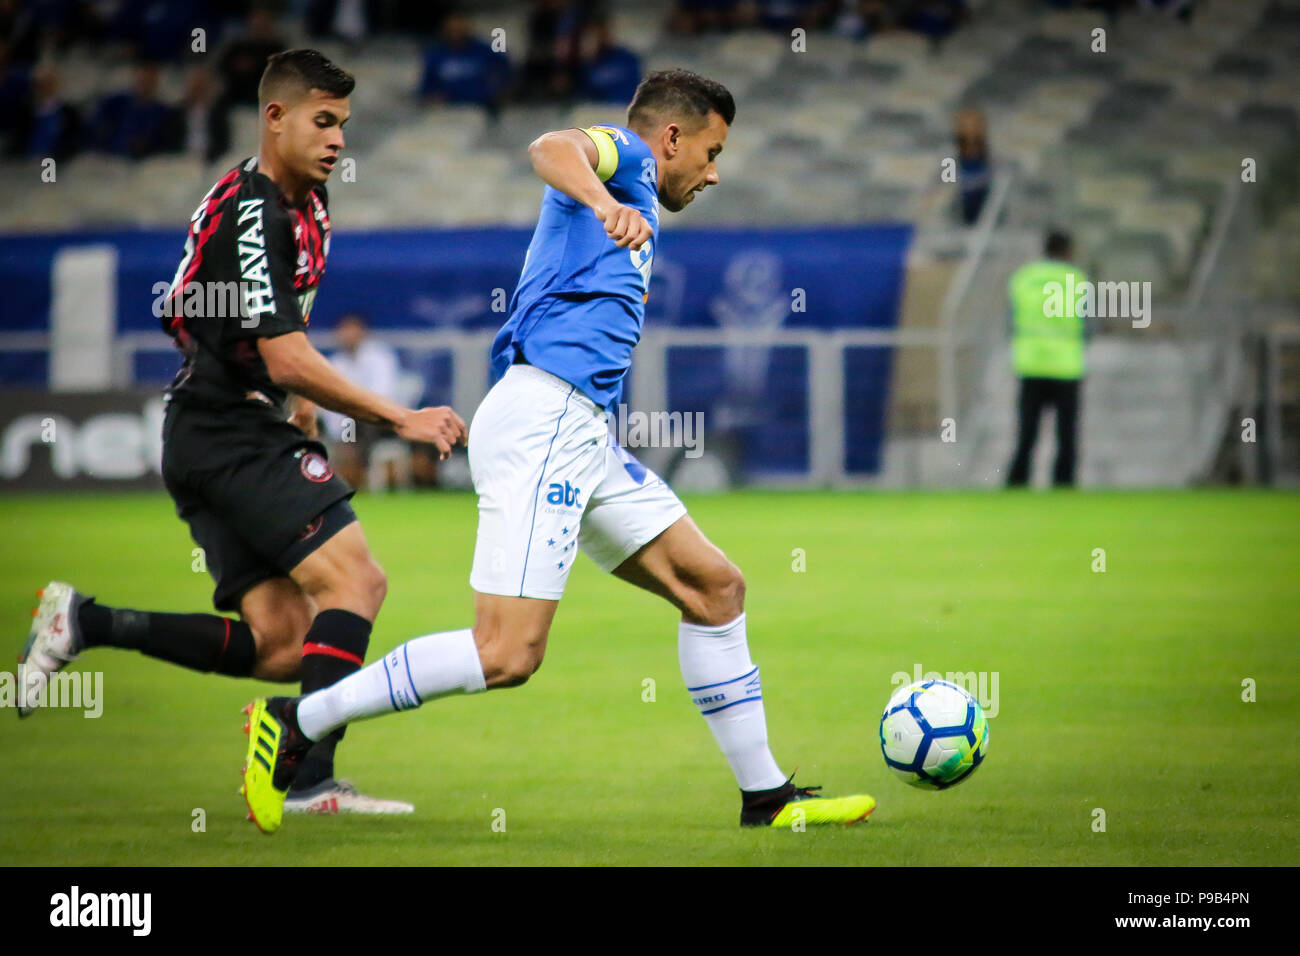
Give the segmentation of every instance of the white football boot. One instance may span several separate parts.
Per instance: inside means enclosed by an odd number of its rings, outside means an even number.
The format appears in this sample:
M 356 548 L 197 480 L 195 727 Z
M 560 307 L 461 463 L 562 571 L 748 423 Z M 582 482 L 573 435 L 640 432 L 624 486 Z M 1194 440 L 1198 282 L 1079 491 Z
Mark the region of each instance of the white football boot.
M 376 798 L 359 793 L 350 781 L 330 778 L 302 793 L 290 792 L 284 803 L 284 813 L 338 814 L 343 813 L 374 814 L 410 814 L 416 809 L 412 804 L 400 801 Z
M 26 644 L 18 661 L 18 716 L 22 718 L 31 715 L 45 699 L 50 676 L 76 659 L 83 646 L 81 631 L 77 616 L 80 606 L 88 600 L 67 583 L 52 581 L 38 593 L 40 601 L 33 613 L 34 617 Z

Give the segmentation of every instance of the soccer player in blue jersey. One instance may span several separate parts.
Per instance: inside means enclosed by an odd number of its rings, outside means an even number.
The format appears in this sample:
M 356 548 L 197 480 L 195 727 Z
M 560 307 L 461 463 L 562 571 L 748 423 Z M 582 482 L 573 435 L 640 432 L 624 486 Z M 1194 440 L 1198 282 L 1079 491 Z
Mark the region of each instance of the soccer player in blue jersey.
M 732 96 L 723 86 L 687 70 L 651 73 L 637 88 L 624 126 L 605 125 L 546 133 L 528 147 L 534 168 L 546 186 L 539 219 L 506 323 L 492 346 L 492 361 L 501 378 L 481 403 L 470 426 L 469 458 L 481 514 L 470 582 L 476 594 L 474 627 L 418 637 L 335 685 L 303 697 L 262 699 L 251 703 L 245 789 L 251 819 L 267 833 L 280 826 L 283 796 L 299 759 L 315 741 L 354 720 L 413 708 L 439 697 L 521 685 L 540 667 L 554 614 L 579 549 L 605 571 L 665 598 L 679 610 L 678 645 L 682 677 L 733 771 L 742 795 L 741 826 L 855 822 L 866 818 L 876 805 L 871 796 L 823 797 L 787 778 L 769 751 L 759 672 L 749 655 L 741 571 L 700 531 L 672 490 L 613 440 L 604 411 L 616 400 L 640 335 L 662 208 L 681 212 L 701 190 L 719 183 L 717 161 L 736 111 Z

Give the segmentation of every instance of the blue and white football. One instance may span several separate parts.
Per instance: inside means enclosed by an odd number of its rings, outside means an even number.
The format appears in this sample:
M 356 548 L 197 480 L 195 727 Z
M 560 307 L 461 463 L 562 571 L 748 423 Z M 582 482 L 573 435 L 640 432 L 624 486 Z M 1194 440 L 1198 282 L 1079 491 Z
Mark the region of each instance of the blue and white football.
M 880 725 L 880 744 L 886 764 L 905 782 L 924 789 L 946 789 L 968 778 L 981 763 L 987 751 L 989 734 L 987 720 L 979 701 L 962 687 L 944 680 L 930 679 L 909 684 L 893 694 L 885 708 Z

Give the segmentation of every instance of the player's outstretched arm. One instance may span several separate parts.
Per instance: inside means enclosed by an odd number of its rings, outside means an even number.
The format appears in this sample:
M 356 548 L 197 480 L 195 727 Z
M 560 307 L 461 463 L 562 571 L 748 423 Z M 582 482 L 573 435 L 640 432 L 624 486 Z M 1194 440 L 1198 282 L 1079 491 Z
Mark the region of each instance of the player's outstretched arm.
M 596 172 L 599 162 L 599 154 L 595 144 L 587 134 L 577 129 L 546 132 L 529 145 L 529 156 L 535 171 L 544 182 L 589 207 L 605 227 L 607 233 L 618 246 L 638 250 L 653 234 L 652 227 L 635 208 L 621 204 L 612 196 Z
M 303 332 L 291 332 L 283 335 L 258 339 L 258 348 L 272 380 L 283 387 L 323 407 L 357 419 L 390 426 L 404 440 L 434 444 L 445 458 L 452 446 L 467 441 L 467 429 L 462 419 L 450 407 L 408 409 L 350 381 L 338 372 L 320 352 L 313 347 Z

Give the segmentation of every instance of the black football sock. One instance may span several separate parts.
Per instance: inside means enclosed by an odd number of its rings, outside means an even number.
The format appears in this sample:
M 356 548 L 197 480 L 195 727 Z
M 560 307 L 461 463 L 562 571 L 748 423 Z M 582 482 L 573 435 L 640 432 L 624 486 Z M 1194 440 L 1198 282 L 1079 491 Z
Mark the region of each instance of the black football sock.
M 295 796 L 310 790 L 333 777 L 335 749 L 344 732 L 340 729 L 332 732 L 321 740 L 315 743 L 304 758 L 290 791 Z
M 300 674 L 302 695 L 327 687 L 359 670 L 363 665 L 372 627 L 371 623 L 358 615 L 342 609 L 328 609 L 317 614 L 304 640 L 302 665 Z M 297 793 L 307 790 L 334 776 L 334 750 L 344 734 L 345 728 L 338 728 L 316 743 L 305 757 L 291 789 Z
M 92 598 L 79 607 L 78 618 L 85 647 L 106 646 L 137 650 L 149 656 L 202 672 L 215 672 L 234 677 L 250 677 L 256 660 L 256 648 L 252 632 L 246 623 L 219 615 L 162 613 L 112 608 L 99 605 Z

